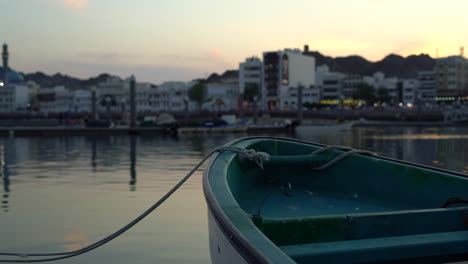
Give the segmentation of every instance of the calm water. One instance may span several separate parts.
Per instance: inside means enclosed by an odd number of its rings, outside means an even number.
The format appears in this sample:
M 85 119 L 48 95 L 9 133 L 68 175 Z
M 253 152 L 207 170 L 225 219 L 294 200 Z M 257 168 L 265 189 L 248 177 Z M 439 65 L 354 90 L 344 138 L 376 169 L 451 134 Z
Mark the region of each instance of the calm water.
M 127 223 L 157 200 L 194 166 L 211 149 L 236 138 L 241 135 L 209 135 L 211 136 L 151 137 L 125 136 L 97 137 L 0 138 L 0 177 L 3 183 L 0 213 L 0 251 L 29 252 L 46 252 L 78 249 L 113 232 Z M 160 208 L 128 232 L 106 245 L 89 253 L 71 259 L 60 261 L 60 263 L 206 263 L 210 261 L 208 245 L 207 218 L 200 171 Z M 347 131 L 322 134 L 297 135 L 298 138 L 333 145 L 344 145 L 374 151 L 382 155 L 462 172 L 468 173 L 468 128 L 355 128 Z

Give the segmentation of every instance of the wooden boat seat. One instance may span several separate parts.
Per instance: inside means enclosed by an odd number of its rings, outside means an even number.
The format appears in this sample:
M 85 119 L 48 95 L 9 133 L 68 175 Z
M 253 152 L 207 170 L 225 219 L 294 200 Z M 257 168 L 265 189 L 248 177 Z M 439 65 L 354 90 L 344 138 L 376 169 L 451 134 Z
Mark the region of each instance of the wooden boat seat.
M 339 241 L 359 240 L 366 239 L 427 234 L 449 232 L 464 231 L 468 231 L 468 207 L 455 207 L 453 208 L 441 208 L 386 212 L 319 216 L 315 216 L 288 218 L 267 218 L 260 216 L 253 216 L 252 219 L 256 226 L 271 240 L 278 246 Z
M 468 259 L 468 231 L 461 231 L 457 232 L 449 232 L 391 237 L 331 242 L 283 246 L 279 248 L 283 251 L 298 263 L 406 263 L 443 263 L 463 261 Z
M 293 218 L 266 218 L 259 216 L 253 216 L 252 220 L 259 229 L 288 255 L 299 263 L 320 262 L 321 259 L 325 263 L 348 263 L 350 258 L 355 263 L 376 262 L 393 263 L 397 257 L 399 263 L 438 263 L 437 259 L 458 261 L 468 259 L 468 207 L 457 207 L 453 208 L 443 208 L 358 214 Z

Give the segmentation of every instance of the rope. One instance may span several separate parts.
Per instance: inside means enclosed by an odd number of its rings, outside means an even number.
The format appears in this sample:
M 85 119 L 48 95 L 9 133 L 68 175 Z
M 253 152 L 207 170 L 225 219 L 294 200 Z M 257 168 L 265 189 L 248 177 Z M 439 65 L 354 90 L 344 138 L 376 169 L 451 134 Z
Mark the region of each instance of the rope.
M 259 167 L 263 169 L 263 160 L 268 160 L 269 154 L 262 152 L 255 152 L 255 150 L 221 146 L 212 150 L 183 178 L 159 200 L 139 216 L 129 223 L 117 231 L 110 235 L 90 245 L 78 250 L 65 252 L 51 253 L 16 253 L 0 252 L 0 255 L 7 256 L 12 256 L 22 258 L 21 260 L 17 259 L 12 260 L 0 259 L 0 262 L 21 263 L 54 261 L 69 258 L 83 254 L 99 247 L 105 244 L 124 233 L 143 219 L 157 208 L 163 203 L 181 186 L 182 186 L 205 161 L 214 154 L 218 152 L 230 151 L 239 154 L 239 158 L 242 160 L 250 160 L 255 162 Z M 29 257 L 51 257 L 49 258 L 27 259 Z
M 357 150 L 349 147 L 341 146 L 327 146 L 329 147 L 324 147 L 315 151 L 311 153 L 311 155 L 318 154 L 326 151 L 333 150 L 339 150 L 346 151 L 332 160 L 318 167 L 312 168 L 315 170 L 324 170 L 342 160 L 353 154 L 376 155 L 375 154 L 375 153 L 369 151 L 363 150 Z
M 264 169 L 263 162 L 265 160 L 269 160 L 270 156 L 268 153 L 262 152 L 256 152 L 255 150 L 251 149 L 242 149 L 230 147 L 223 147 L 223 151 L 228 151 L 235 152 L 239 154 L 239 161 L 242 162 L 246 160 L 250 160 L 255 162 L 262 170 Z

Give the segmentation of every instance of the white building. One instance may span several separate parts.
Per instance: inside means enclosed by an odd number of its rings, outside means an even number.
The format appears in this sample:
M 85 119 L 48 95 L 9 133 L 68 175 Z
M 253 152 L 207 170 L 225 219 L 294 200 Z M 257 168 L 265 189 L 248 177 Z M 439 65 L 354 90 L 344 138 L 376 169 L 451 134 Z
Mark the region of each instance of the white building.
M 71 111 L 76 112 L 85 112 L 89 113 L 92 112 L 92 92 L 88 90 L 77 90 L 72 92 L 72 102 Z
M 244 95 L 245 88 L 251 85 L 257 85 L 260 89 L 262 86 L 262 69 L 263 63 L 259 58 L 255 57 L 250 57 L 252 58 L 247 58 L 245 62 L 239 64 L 239 92 Z
M 114 76 L 110 76 L 105 82 L 101 82 L 91 89 L 96 91 L 96 100 L 97 110 L 103 112 L 108 110 L 111 112 L 124 112 L 130 110 L 130 88 L 131 76 L 123 80 Z M 155 111 L 155 107 L 152 102 L 154 93 L 156 92 L 156 87 L 150 83 L 135 82 L 135 106 L 137 112 L 150 112 Z
M 151 100 L 150 104 L 152 105 L 154 110 L 158 112 L 169 111 L 191 111 L 196 109 L 196 104 L 190 101 L 187 94 L 189 90 L 195 82 L 166 82 L 157 86 L 157 87 L 150 96 Z
M 396 77 L 388 78 L 385 77 L 384 73 L 380 72 L 376 72 L 371 76 L 365 76 L 363 79 L 364 83 L 366 83 L 371 86 L 375 88 L 376 92 L 379 89 L 385 89 L 388 91 L 388 95 L 393 103 L 400 103 L 402 99 L 400 94 L 399 89 L 397 86 L 398 82 L 398 80 Z
M 418 94 L 418 89 L 419 85 L 418 80 L 414 79 L 409 79 L 407 80 L 403 80 L 401 81 L 402 85 L 402 103 L 405 105 L 414 105 L 416 102 Z
M 428 103 L 434 103 L 436 102 L 437 92 L 437 83 L 435 77 L 435 72 L 433 71 L 420 71 L 422 72 L 418 72 L 418 79 L 419 83 L 418 92 L 418 98 L 421 102 Z
M 287 49 L 283 51 L 269 52 L 263 52 L 263 80 L 262 97 L 264 107 L 269 110 L 279 109 L 286 106 L 283 102 L 288 95 L 290 87 L 297 87 L 301 85 L 305 87 L 309 87 L 315 85 L 315 58 L 310 56 L 303 55 L 300 50 L 293 50 Z
M 151 103 L 151 95 L 153 95 L 156 90 L 156 86 L 154 86 L 150 83 L 136 83 L 135 86 L 135 103 L 136 111 L 139 112 L 151 112 L 155 110 L 153 105 Z M 128 97 L 128 101 L 126 102 L 130 102 L 130 100 L 129 96 Z M 128 90 L 128 95 L 129 95 L 129 88 Z M 127 86 L 130 87 L 130 85 Z
M 207 110 L 214 111 L 222 111 L 237 110 L 238 108 L 239 89 L 238 84 L 232 83 L 207 83 L 207 97 L 209 101 L 203 104 L 202 108 Z
M 290 87 L 287 92 L 282 101 L 283 106 L 282 109 L 294 109 L 292 110 L 298 109 L 298 88 L 292 87 Z M 320 92 L 319 88 L 313 87 L 303 87 L 302 92 L 302 102 L 303 104 L 308 103 L 319 103 L 320 101 Z
M 17 84 L 10 84 L 12 85 L 0 86 L 0 112 L 9 112 L 22 111 L 26 110 L 29 104 L 29 94 L 27 85 Z
M 53 113 L 68 112 L 72 111 L 73 94 L 69 91 L 63 86 L 57 86 L 50 88 L 41 88 L 37 94 L 37 101 L 39 105 L 39 110 L 44 113 Z
M 108 109 L 112 112 L 121 112 L 124 108 L 128 110 L 129 108 L 125 106 L 129 103 L 129 99 L 130 81 L 128 77 L 125 81 L 117 77 L 113 76 L 109 76 L 106 81 L 102 82 L 90 89 L 96 91 L 96 107 L 98 112 L 104 112 Z
M 315 85 L 320 91 L 322 100 L 340 100 L 342 96 L 343 81 L 346 75 L 338 72 L 331 72 L 326 64 L 321 66 L 317 67 L 316 74 L 316 81 Z
M 363 79 L 362 76 L 358 75 L 348 75 L 343 78 L 342 83 L 342 94 L 344 97 L 344 99 L 353 99 L 354 95 L 356 92 L 358 86 L 363 83 Z
M 437 95 L 441 97 L 453 97 L 468 96 L 468 60 L 461 56 L 451 56 L 445 58 L 437 59 L 435 69 L 435 76 L 437 87 Z

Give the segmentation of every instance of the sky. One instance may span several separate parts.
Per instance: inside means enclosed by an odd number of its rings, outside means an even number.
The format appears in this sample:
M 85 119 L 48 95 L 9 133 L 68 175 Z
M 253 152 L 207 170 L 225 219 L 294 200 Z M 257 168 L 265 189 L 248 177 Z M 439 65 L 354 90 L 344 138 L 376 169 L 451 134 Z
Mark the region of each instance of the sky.
M 394 0 L 390 1 L 378 0 L 217 0 L 0 0 L 0 42 L 8 43 L 10 52 L 10 67 L 20 72 L 32 72 L 41 71 L 49 74 L 60 73 L 82 78 L 87 78 L 105 72 L 125 77 L 134 74 L 138 81 L 148 81 L 157 84 L 166 81 L 186 81 L 196 78 L 203 78 L 214 72 L 221 73 L 228 69 L 237 69 L 239 63 L 248 57 L 255 56 L 261 57 L 262 52 L 293 48 L 302 48 L 307 43 L 310 49 L 332 57 L 358 55 L 375 62 L 391 53 L 404 56 L 425 53 L 435 58 L 437 49 L 439 57 L 459 54 L 461 46 L 468 46 L 468 0 Z

